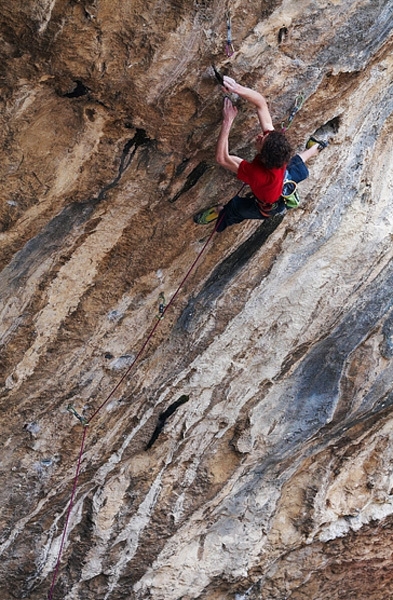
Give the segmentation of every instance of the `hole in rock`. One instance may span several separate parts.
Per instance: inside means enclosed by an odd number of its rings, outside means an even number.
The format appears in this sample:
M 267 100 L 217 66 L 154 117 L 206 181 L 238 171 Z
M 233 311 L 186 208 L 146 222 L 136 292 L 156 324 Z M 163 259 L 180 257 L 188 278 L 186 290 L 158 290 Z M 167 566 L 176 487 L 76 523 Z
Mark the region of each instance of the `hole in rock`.
M 64 94 L 64 97 L 73 98 L 81 97 L 82 96 L 86 95 L 89 91 L 89 90 L 80 80 L 76 80 L 75 83 L 75 88 L 71 92 Z
M 324 127 L 332 130 L 333 133 L 337 133 L 339 129 L 341 118 L 340 116 L 337 116 L 325 123 Z
M 94 122 L 95 118 L 95 110 L 93 109 L 86 109 L 85 113 L 90 122 Z

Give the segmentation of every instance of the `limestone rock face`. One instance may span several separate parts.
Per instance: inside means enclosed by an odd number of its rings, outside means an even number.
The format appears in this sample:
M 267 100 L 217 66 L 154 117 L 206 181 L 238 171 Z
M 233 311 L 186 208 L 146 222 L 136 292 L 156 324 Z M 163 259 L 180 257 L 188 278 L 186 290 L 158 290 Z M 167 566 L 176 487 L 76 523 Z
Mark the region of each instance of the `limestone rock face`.
M 1 5 L 1 278 L 1 527 L 0 598 L 71 600 L 311 600 L 386 600 L 392 593 L 391 541 L 393 517 L 393 362 L 392 263 L 393 121 L 393 0 L 301 0 L 224 2 L 220 0 L 14 0 Z M 309 164 L 310 176 L 301 186 L 301 207 L 266 222 L 248 221 L 218 234 L 193 222 L 192 216 L 202 208 L 229 199 L 240 187 L 236 177 L 214 164 L 215 145 L 221 120 L 222 93 L 211 65 L 265 94 L 276 126 L 285 125 L 299 93 L 306 99 L 287 133 L 297 151 L 317 128 L 329 122 L 336 132 L 328 147 Z M 229 142 L 233 154 L 251 159 L 258 122 L 252 106 L 238 100 L 239 111 Z M 234 55 L 225 55 L 227 8 L 231 14 Z

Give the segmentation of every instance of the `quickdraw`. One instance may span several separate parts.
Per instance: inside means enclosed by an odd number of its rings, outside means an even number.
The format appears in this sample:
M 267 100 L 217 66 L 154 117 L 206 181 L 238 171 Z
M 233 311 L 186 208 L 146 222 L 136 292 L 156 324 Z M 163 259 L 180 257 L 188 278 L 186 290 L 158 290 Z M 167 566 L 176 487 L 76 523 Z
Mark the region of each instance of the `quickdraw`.
M 232 37 L 231 17 L 229 11 L 227 11 L 227 39 L 226 43 L 225 50 L 227 56 L 230 57 L 234 54 L 235 51 L 233 46 Z
M 166 307 L 166 302 L 164 294 L 161 292 L 159 296 L 159 305 L 157 318 L 161 320 L 164 316 L 165 311 Z
M 88 423 L 87 419 L 80 415 L 76 410 L 72 404 L 69 404 L 67 407 L 67 411 L 71 412 L 81 423 L 85 428 L 88 424 Z
M 287 120 L 287 124 L 285 126 L 285 122 L 282 123 L 282 131 L 286 131 L 291 125 L 294 118 L 297 113 L 301 108 L 305 102 L 305 98 L 303 93 L 299 93 L 296 97 L 295 102 L 292 108 Z

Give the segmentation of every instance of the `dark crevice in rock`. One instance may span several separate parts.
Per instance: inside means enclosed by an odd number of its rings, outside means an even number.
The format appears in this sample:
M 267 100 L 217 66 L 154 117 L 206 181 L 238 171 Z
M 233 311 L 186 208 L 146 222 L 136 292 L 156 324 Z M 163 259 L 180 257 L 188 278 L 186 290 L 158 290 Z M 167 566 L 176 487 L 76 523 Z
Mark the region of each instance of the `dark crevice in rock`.
M 123 149 L 120 160 L 120 164 L 117 176 L 99 192 L 97 199 L 98 202 L 105 199 L 107 192 L 118 184 L 123 174 L 130 164 L 138 148 L 141 146 L 147 145 L 150 141 L 144 129 L 137 129 L 133 138 L 127 141 Z
M 75 83 L 75 88 L 70 92 L 64 94 L 63 96 L 69 98 L 77 98 L 88 94 L 89 90 L 80 80 L 76 80 Z
M 189 400 L 189 395 L 183 395 L 168 407 L 165 411 L 160 414 L 158 419 L 158 423 L 149 441 L 146 446 L 145 451 L 151 448 L 158 437 L 164 426 L 167 419 L 176 411 L 178 407 L 185 403 Z
M 337 116 L 332 119 L 328 121 L 325 125 L 325 127 L 327 127 L 331 129 L 334 133 L 337 133 L 339 129 L 341 120 L 341 116 Z
M 188 191 L 195 186 L 198 181 L 210 166 L 204 161 L 203 161 L 196 166 L 188 176 L 185 183 L 179 192 L 177 192 L 173 198 L 169 200 L 170 204 L 176 202 L 181 195 Z M 177 168 L 179 169 L 183 163 Z M 182 172 L 183 168 L 180 172 Z
M 184 171 L 186 167 L 189 162 L 189 158 L 184 158 L 180 164 L 176 167 L 175 172 L 175 177 L 179 177 Z
M 226 259 L 218 265 L 200 292 L 195 298 L 191 298 L 188 304 L 180 316 L 177 323 L 177 327 L 188 332 L 192 330 L 194 326 L 193 322 L 200 312 L 205 312 L 209 309 L 212 304 L 222 293 L 224 289 L 233 278 L 247 263 L 266 241 L 282 222 L 284 215 L 277 215 L 265 221 L 264 221 L 254 234 Z

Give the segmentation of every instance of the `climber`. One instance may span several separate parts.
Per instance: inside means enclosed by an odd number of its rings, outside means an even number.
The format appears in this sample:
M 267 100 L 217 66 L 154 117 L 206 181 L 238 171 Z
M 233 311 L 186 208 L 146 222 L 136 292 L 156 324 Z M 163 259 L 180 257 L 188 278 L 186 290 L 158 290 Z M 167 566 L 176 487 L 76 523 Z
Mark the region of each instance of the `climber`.
M 216 160 L 223 167 L 236 174 L 238 179 L 249 185 L 251 192 L 233 197 L 225 206 L 217 205 L 199 213 L 193 218 L 195 222 L 201 224 L 209 223 L 219 218 L 216 230 L 221 232 L 227 227 L 247 219 L 266 219 L 276 214 L 285 212 L 286 208 L 282 195 L 284 178 L 298 183 L 308 177 L 309 173 L 305 163 L 310 158 L 327 146 L 327 142 L 313 137 L 307 142 L 306 150 L 292 157 L 292 150 L 288 140 L 283 132 L 275 131 L 266 100 L 260 93 L 239 84 L 232 78 L 223 76 L 224 91 L 236 94 L 252 103 L 256 108 L 262 132 L 256 137 L 256 148 L 258 152 L 251 163 L 229 153 L 229 136 L 232 125 L 237 114 L 237 109 L 226 95 L 224 99 L 222 124 L 216 147 Z

